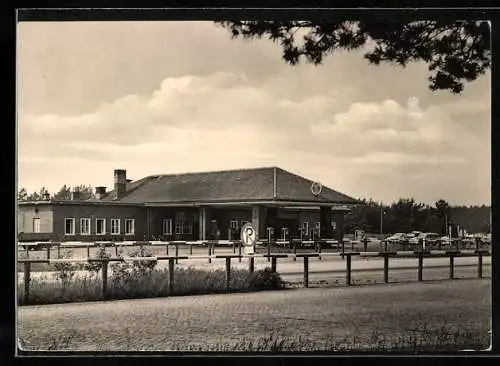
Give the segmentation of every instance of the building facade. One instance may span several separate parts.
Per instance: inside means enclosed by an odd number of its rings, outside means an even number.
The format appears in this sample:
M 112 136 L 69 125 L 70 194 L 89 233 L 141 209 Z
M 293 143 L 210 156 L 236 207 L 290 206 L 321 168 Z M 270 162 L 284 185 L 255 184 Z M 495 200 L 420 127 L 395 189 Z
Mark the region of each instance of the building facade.
M 359 203 L 354 199 L 327 187 L 276 167 L 215 172 L 149 176 L 136 181 L 127 180 L 125 169 L 114 170 L 114 188 L 107 192 L 105 187 L 96 187 L 96 199 L 81 200 L 78 191 L 73 191 L 71 200 L 55 201 L 48 198 L 42 201 L 18 202 L 18 240 L 23 241 L 53 240 L 57 241 L 184 240 L 238 239 L 241 227 L 250 221 L 257 230 L 259 239 L 264 239 L 271 235 L 274 239 L 307 238 L 315 237 L 342 240 L 344 215 L 348 212 L 350 206 Z

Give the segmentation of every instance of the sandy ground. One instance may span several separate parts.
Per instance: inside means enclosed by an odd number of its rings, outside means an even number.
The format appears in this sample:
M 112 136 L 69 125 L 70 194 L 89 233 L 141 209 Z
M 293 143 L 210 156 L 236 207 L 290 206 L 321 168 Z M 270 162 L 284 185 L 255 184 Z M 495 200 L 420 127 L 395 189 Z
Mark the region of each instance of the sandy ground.
M 373 331 L 392 337 L 406 334 L 417 328 L 438 328 L 444 325 L 457 329 L 478 332 L 490 330 L 491 306 L 491 281 L 486 279 L 463 280 L 365 286 L 346 288 L 324 288 L 302 289 L 256 293 L 212 295 L 67 304 L 61 305 L 27 306 L 18 308 L 18 331 L 28 347 L 36 349 L 46 349 L 55 343 L 61 348 L 80 350 L 166 350 L 187 348 L 194 345 L 205 346 L 215 343 L 229 343 L 244 339 L 254 339 L 271 334 L 290 337 L 301 336 L 309 341 L 329 339 L 338 339 L 355 334 L 361 343 L 368 342 Z

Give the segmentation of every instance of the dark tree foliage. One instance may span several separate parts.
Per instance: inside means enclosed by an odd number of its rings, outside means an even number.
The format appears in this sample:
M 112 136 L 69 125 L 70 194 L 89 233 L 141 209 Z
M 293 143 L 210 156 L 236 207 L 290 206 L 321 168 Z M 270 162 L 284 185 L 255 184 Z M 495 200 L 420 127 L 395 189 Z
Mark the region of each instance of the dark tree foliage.
M 49 193 L 45 187 L 42 187 L 39 192 L 34 192 L 29 195 L 25 188 L 20 188 L 17 196 L 19 201 L 39 201 L 44 199 L 44 194 Z M 50 194 L 49 198 L 53 200 L 71 200 L 71 187 L 64 185 L 57 193 Z M 95 197 L 94 189 L 89 185 L 79 185 L 78 187 L 80 191 L 80 199 L 85 200 Z
M 472 233 L 482 232 L 486 233 L 490 231 L 490 218 L 491 208 L 486 206 L 450 206 L 445 200 L 439 200 L 432 206 L 417 202 L 412 198 L 402 198 L 388 206 L 369 199 L 360 199 L 361 204 L 353 208 L 351 212 L 345 216 L 345 232 L 352 233 L 358 228 L 370 233 L 379 234 L 382 227 L 383 234 L 387 234 L 399 232 L 409 232 L 413 231 L 432 232 L 443 235 L 447 232 L 446 223 L 456 225 Z
M 383 22 L 375 21 L 351 21 L 335 22 L 307 21 L 222 21 L 216 23 L 230 31 L 233 38 L 241 37 L 245 39 L 258 38 L 267 38 L 280 45 L 283 52 L 283 60 L 294 66 L 302 58 L 316 65 L 321 64 L 325 56 L 329 55 L 338 50 L 354 50 L 366 47 L 365 58 L 371 63 L 377 65 L 382 62 L 389 62 L 405 67 L 409 62 L 422 61 L 428 63 L 430 88 L 434 91 L 439 90 L 447 90 L 457 94 L 461 93 L 465 83 L 476 79 L 490 68 L 491 60 L 489 23 L 484 21 L 461 21 L 453 22 L 447 21 Z M 301 38 L 302 43 L 296 42 Z

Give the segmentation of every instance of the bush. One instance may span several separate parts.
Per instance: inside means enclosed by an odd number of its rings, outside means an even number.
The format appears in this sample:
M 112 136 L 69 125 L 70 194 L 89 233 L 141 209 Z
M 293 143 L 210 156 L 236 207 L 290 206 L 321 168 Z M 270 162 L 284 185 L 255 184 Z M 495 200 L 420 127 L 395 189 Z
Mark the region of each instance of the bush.
M 210 271 L 191 267 L 175 269 L 174 278 L 174 291 L 170 294 L 169 285 L 169 275 L 167 269 L 153 269 L 148 261 L 139 261 L 132 264 L 124 262 L 112 265 L 113 271 L 108 281 L 106 299 L 123 299 L 210 294 L 227 292 L 225 270 Z M 30 297 L 26 303 L 24 300 L 24 284 L 18 284 L 18 305 L 61 303 L 83 301 L 94 301 L 104 299 L 102 292 L 102 279 L 90 276 L 70 278 L 63 283 L 53 282 L 37 279 L 30 282 Z M 230 292 L 240 292 L 284 289 L 284 284 L 279 274 L 271 272 L 269 268 L 256 271 L 251 275 L 248 270 L 233 268 L 231 272 L 230 287 Z
M 263 290 L 275 290 L 280 289 L 284 287 L 283 281 L 281 277 L 278 273 L 274 272 L 273 273 L 269 267 L 263 270 L 259 270 L 254 272 L 249 278 L 248 285 L 250 290 L 258 291 Z
M 94 274 L 97 276 L 98 272 L 102 269 L 103 265 L 103 262 L 98 261 L 94 262 L 90 261 L 92 262 L 84 263 L 83 265 L 83 269 L 88 271 L 92 274 Z M 111 254 L 107 253 L 105 248 L 101 247 L 98 251 L 92 258 L 94 259 L 98 259 L 102 260 L 111 258 Z

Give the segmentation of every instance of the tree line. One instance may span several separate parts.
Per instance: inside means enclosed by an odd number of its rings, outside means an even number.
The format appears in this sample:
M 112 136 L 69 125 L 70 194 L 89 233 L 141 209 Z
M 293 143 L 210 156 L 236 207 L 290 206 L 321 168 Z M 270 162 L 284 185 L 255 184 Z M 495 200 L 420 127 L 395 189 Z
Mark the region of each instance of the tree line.
M 417 202 L 412 198 L 401 198 L 397 201 L 389 205 L 384 205 L 371 199 L 359 199 L 361 204 L 354 207 L 345 217 L 345 232 L 350 233 L 358 229 L 373 233 L 381 233 L 386 234 L 400 232 L 420 231 L 437 233 L 443 235 L 447 235 L 447 227 L 452 226 L 453 230 L 459 228 L 471 233 L 490 232 L 490 216 L 491 208 L 487 206 L 451 206 L 444 200 L 440 199 L 432 205 Z M 35 201 L 42 200 L 46 197 L 55 200 L 71 200 L 71 188 L 64 185 L 57 193 L 51 193 L 44 187 L 29 194 L 25 188 L 18 189 L 18 201 Z M 79 185 L 80 199 L 90 199 L 95 198 L 95 192 L 91 185 Z
M 22 187 L 18 190 L 17 199 L 20 201 L 37 201 L 44 200 L 44 196 L 45 198 L 48 193 L 48 198 L 54 200 L 71 200 L 71 188 L 65 185 L 63 185 L 59 191 L 54 193 L 50 193 L 44 186 L 40 190 L 29 193 L 26 189 Z M 80 185 L 75 188 L 79 188 L 79 192 L 80 198 L 84 200 L 89 199 L 95 198 L 95 191 L 91 185 Z
M 451 206 L 444 200 L 440 199 L 432 205 L 417 202 L 412 198 L 402 198 L 389 205 L 384 205 L 371 199 L 360 199 L 362 204 L 354 207 L 350 213 L 345 216 L 345 232 L 352 232 L 357 229 L 372 233 L 381 233 L 386 234 L 400 232 L 408 233 L 412 231 L 432 232 L 442 235 L 447 235 L 447 227 L 451 227 L 453 236 L 458 235 L 458 230 L 463 229 L 470 233 L 490 233 L 490 218 L 491 208 L 487 206 Z

